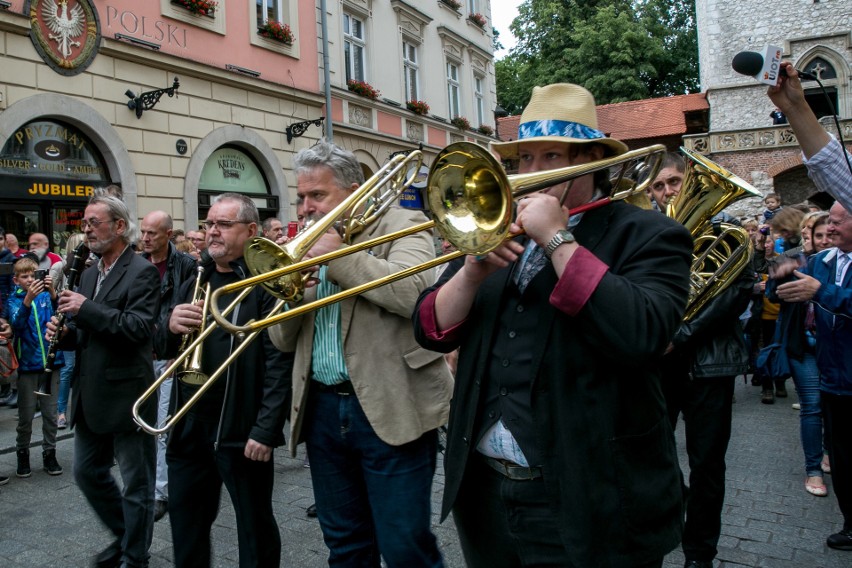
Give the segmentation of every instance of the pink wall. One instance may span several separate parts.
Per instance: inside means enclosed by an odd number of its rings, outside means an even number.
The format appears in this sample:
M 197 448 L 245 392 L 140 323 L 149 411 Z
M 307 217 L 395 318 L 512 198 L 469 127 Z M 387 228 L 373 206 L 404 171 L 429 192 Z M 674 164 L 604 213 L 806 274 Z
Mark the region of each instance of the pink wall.
M 391 115 L 381 111 L 377 111 L 377 124 L 379 132 L 393 136 L 400 137 L 402 136 L 402 122 L 400 117 Z
M 447 131 L 429 126 L 428 127 L 428 134 L 427 139 L 429 144 L 434 146 L 443 147 L 447 145 Z
M 301 47 L 299 60 L 250 44 L 250 13 L 244 0 L 229 1 L 225 6 L 225 14 L 217 13 L 215 18 L 226 18 L 225 36 L 161 15 L 159 2 L 150 0 L 146 2 L 128 2 L 120 0 L 95 0 L 103 36 L 112 39 L 117 32 L 160 44 L 161 52 L 223 69 L 227 63 L 262 72 L 261 80 L 282 84 L 311 92 L 319 92 L 319 66 L 315 17 L 315 5 L 313 0 L 299 0 L 299 28 L 292 30 Z
M 332 111 L 331 116 L 333 121 L 339 123 L 343 123 L 343 103 L 341 99 L 333 98 L 331 102 L 332 107 Z

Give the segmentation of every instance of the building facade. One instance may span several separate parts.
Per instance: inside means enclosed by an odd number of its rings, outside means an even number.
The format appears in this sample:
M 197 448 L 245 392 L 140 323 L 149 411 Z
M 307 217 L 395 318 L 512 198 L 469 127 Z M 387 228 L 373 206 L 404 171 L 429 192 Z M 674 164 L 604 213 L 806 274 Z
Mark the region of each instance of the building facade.
M 427 161 L 451 141 L 465 139 L 487 144 L 495 103 L 489 3 L 484 0 L 409 2 L 398 0 L 220 0 L 200 3 L 181 0 L 5 0 L 0 3 L 0 225 L 23 238 L 35 231 L 47 233 L 56 249 L 77 229 L 86 201 L 95 187 L 118 184 L 132 213 L 138 219 L 154 209 L 170 212 L 178 227 L 195 228 L 216 194 L 232 190 L 252 196 L 264 216 L 295 219 L 295 188 L 291 168 L 292 154 L 327 135 L 359 157 L 367 174 L 377 170 L 393 152 L 422 147 Z M 355 78 L 381 92 L 375 100 L 350 90 L 346 78 Z M 426 101 L 431 109 L 423 116 L 408 109 L 407 101 Z M 450 122 L 456 116 L 468 118 L 472 129 L 462 129 Z
M 847 147 L 852 136 L 852 0 L 778 0 L 768 10 L 765 3 L 752 0 L 734 2 L 718 0 L 696 0 L 701 84 L 710 105 L 710 127 L 707 133 L 684 137 L 685 146 L 708 154 L 712 159 L 753 184 L 762 191 L 779 193 L 786 204 L 812 199 L 824 206 L 828 201 L 825 196 L 819 196 L 807 176 L 795 136 L 787 124 L 774 124 L 769 114 L 775 109 L 766 94 L 767 87 L 750 77 L 736 74 L 730 64 L 739 51 L 762 51 L 767 44 L 781 47 L 784 59 L 792 62 L 796 68 L 813 74 L 820 78 L 826 90 L 827 97 L 815 81 L 803 81 L 808 101 L 825 126 L 837 134 L 830 106 L 834 107 Z M 739 208 L 760 208 L 760 204 L 743 201 Z

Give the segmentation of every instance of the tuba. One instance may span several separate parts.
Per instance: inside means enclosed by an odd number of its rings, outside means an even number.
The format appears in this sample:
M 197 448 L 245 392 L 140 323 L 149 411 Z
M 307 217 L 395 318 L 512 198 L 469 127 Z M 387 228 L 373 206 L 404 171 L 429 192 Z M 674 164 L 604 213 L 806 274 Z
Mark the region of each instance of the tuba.
M 762 197 L 761 193 L 747 182 L 701 155 L 680 147 L 686 162 L 685 173 L 681 189 L 668 205 L 666 214 L 686 227 L 692 235 L 694 243 L 689 295 L 683 321 L 690 321 L 713 298 L 730 286 L 751 263 L 753 251 L 748 233 L 740 227 L 729 223 L 714 223 L 713 218 L 734 202 L 747 197 Z

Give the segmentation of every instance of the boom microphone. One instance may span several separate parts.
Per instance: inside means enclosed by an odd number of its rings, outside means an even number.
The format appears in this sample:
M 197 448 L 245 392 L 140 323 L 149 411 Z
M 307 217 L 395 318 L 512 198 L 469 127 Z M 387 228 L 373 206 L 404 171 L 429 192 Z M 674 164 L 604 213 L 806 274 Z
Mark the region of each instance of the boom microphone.
M 779 76 L 786 76 L 786 69 L 780 66 L 782 49 L 774 46 L 766 46 L 763 52 L 743 51 L 736 54 L 732 61 L 732 67 L 737 73 L 753 77 L 759 81 L 771 86 L 777 85 Z M 799 76 L 806 80 L 818 80 L 814 75 L 797 70 Z

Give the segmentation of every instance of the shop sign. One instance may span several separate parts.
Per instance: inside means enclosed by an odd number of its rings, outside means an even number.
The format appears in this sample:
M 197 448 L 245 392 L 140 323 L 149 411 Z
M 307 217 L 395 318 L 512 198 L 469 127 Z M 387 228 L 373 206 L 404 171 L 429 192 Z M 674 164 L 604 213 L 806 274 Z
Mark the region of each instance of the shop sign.
M 402 207 L 414 209 L 424 209 L 423 191 L 427 184 L 427 180 L 429 171 L 429 167 L 422 164 L 411 184 L 403 190 L 399 198 L 399 203 Z M 407 179 L 411 179 L 414 172 L 411 168 L 407 173 Z
M 100 25 L 98 15 L 90 0 L 28 0 L 24 10 L 29 16 L 31 24 L 30 37 L 36 50 L 47 65 L 57 72 L 64 75 L 76 75 L 85 70 L 93 60 L 97 53 L 97 48 L 100 41 Z
M 9 176 L 0 175 L 0 197 L 7 199 L 30 200 L 34 199 L 41 200 L 47 198 L 51 200 L 57 199 L 78 201 L 87 201 L 94 192 L 95 185 L 85 182 L 76 182 L 65 179 L 47 178 L 34 179 L 29 177 Z
M 92 150 L 85 136 L 74 128 L 57 122 L 47 121 L 34 121 L 21 127 L 8 139 L 0 152 L 0 174 L 23 175 L 45 177 L 68 176 L 76 179 L 70 181 L 78 183 L 105 180 L 106 174 L 100 159 Z
M 249 155 L 235 148 L 229 147 L 222 147 L 213 152 L 204 165 L 199 182 L 199 189 L 213 191 L 234 191 L 244 193 L 255 193 L 264 194 L 268 193 L 265 178 L 255 162 Z

